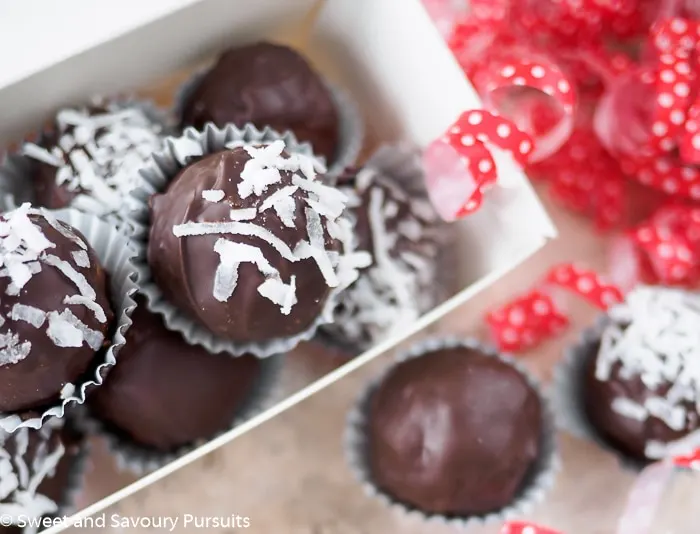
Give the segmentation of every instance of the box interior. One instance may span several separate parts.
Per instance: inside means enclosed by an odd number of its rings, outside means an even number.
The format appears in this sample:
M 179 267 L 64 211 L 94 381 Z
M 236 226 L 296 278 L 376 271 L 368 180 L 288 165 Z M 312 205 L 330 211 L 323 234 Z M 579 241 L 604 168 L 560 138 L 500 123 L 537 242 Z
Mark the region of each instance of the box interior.
M 464 110 L 482 107 L 479 99 L 426 14 L 419 0 L 246 0 L 155 0 L 155 4 L 169 3 L 173 10 L 157 18 L 152 10 L 139 26 L 115 37 L 116 30 L 105 30 L 105 41 L 4 87 L 0 86 L 0 144 L 17 139 L 18 134 L 34 131 L 62 105 L 79 103 L 92 94 L 135 90 L 152 85 L 177 70 L 189 69 L 226 47 L 269 37 L 293 45 L 309 56 L 324 74 L 349 89 L 363 111 L 371 144 L 408 140 L 422 148 L 441 135 Z M 434 310 L 394 339 L 389 339 L 343 367 L 285 401 L 286 408 L 356 368 L 467 300 L 543 246 L 556 232 L 523 173 L 507 157 L 496 156 L 501 175 L 506 177 L 509 185 L 489 191 L 483 208 L 476 214 L 458 223 L 460 265 L 445 267 L 455 270 L 463 291 Z M 180 467 L 245 431 L 238 428 L 177 462 Z M 176 469 L 169 466 L 138 481 L 140 488 Z M 264 414 L 248 428 L 272 416 Z M 120 498 L 138 488 L 119 491 Z

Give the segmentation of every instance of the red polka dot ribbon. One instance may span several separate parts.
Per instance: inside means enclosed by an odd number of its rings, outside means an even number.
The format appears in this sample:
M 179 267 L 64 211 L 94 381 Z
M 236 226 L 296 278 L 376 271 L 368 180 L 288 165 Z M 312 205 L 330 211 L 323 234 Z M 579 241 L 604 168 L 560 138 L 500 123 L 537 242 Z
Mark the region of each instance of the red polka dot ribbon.
M 657 21 L 651 29 L 649 47 L 653 60 L 647 65 L 637 67 L 614 81 L 607 90 L 598 107 L 595 120 L 596 131 L 604 145 L 620 162 L 624 172 L 642 183 L 675 196 L 700 199 L 700 173 L 695 166 L 700 162 L 700 97 L 697 73 L 699 63 L 700 27 L 696 21 L 676 17 Z
M 639 283 L 695 288 L 700 282 L 700 207 L 682 204 L 670 204 L 661 207 L 648 219 L 630 230 L 617 241 L 611 251 L 610 265 L 612 277 L 621 284 L 629 286 Z
M 432 201 L 438 212 L 445 220 L 456 220 L 477 210 L 481 205 L 484 191 L 497 181 L 497 169 L 493 151 L 499 150 L 511 156 L 513 160 L 523 166 L 533 149 L 532 141 L 529 136 L 518 129 L 512 121 L 496 114 L 482 110 L 472 110 L 464 113 L 442 137 L 433 143 L 424 151 L 423 161 L 426 177 L 426 185 Z
M 512 521 L 504 524 L 501 528 L 499 534 L 563 534 L 561 531 L 555 530 L 525 521 Z
M 537 287 L 529 292 L 516 298 L 497 309 L 488 313 L 486 317 L 492 336 L 501 350 L 515 352 L 529 349 L 563 331 L 569 324 L 568 318 L 555 301 L 554 296 L 557 290 L 565 290 L 582 298 L 601 310 L 606 310 L 610 306 L 622 301 L 623 297 L 621 291 L 615 286 L 606 282 L 594 271 L 579 268 L 569 263 L 563 263 L 552 268 Z

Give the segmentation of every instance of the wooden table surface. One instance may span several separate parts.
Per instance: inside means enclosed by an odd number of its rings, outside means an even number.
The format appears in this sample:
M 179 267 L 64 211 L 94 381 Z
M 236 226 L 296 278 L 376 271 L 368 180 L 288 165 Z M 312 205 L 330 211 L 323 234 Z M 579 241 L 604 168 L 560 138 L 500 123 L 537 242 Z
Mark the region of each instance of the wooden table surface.
M 434 526 L 400 516 L 365 496 L 345 465 L 341 442 L 345 416 L 362 387 L 392 360 L 393 354 L 388 353 L 306 401 L 163 480 L 126 499 L 106 511 L 106 528 L 73 528 L 68 532 L 166 532 L 158 529 L 109 527 L 114 518 L 176 517 L 180 520 L 171 532 L 184 533 L 201 531 L 183 523 L 186 514 L 204 517 L 239 515 L 250 518 L 249 532 L 264 534 L 437 534 L 455 532 L 455 528 Z M 634 474 L 622 471 L 613 457 L 590 444 L 561 434 L 562 469 L 548 499 L 534 510 L 530 518 L 569 534 L 612 534 Z M 529 287 L 553 262 L 578 259 L 593 267 L 604 269 L 605 245 L 585 221 L 549 205 L 562 236 L 490 289 L 437 323 L 427 334 L 459 334 L 486 337 L 481 321 L 484 310 Z M 700 476 L 676 476 L 667 492 L 651 534 L 700 534 Z M 577 336 L 577 331 L 590 322 L 595 312 L 575 301 L 569 302 L 575 325 L 567 334 L 522 357 L 528 366 L 546 382 L 550 377 L 553 365 L 559 360 L 563 347 Z M 284 389 L 292 391 L 339 364 L 339 359 L 316 347 L 306 347 L 291 358 L 283 377 Z M 85 505 L 133 478 L 117 473 L 98 442 L 93 469 L 81 499 Z M 497 525 L 469 529 L 473 534 L 498 532 Z M 238 532 L 241 528 L 211 528 L 202 530 L 218 534 Z

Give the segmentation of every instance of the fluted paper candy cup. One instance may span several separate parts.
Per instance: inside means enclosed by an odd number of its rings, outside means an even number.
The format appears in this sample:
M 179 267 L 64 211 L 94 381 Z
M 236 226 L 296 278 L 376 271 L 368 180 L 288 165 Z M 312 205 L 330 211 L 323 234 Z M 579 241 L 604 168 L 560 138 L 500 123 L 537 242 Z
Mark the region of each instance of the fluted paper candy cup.
M 368 266 L 371 258 L 366 253 L 354 252 L 355 241 L 351 229 L 351 224 L 342 214 L 335 220 L 338 235 L 334 237 L 341 243 L 341 251 L 333 268 L 338 279 L 336 286 L 332 287 L 320 313 L 310 326 L 297 334 L 286 337 L 273 337 L 264 341 L 249 341 L 243 342 L 218 336 L 168 300 L 154 279 L 148 257 L 148 250 L 151 226 L 149 200 L 152 195 L 166 190 L 169 184 L 181 169 L 185 168 L 190 157 L 206 155 L 238 146 L 283 144 L 286 151 L 293 155 L 305 156 L 322 168 L 308 143 L 299 143 L 291 133 L 280 134 L 268 128 L 260 130 L 249 124 L 243 130 L 231 125 L 221 129 L 209 123 L 202 132 L 189 127 L 180 138 L 167 138 L 165 151 L 154 155 L 150 163 L 141 170 L 144 186 L 134 191 L 131 198 L 134 208 L 128 223 L 135 229 L 133 241 L 137 249 L 135 263 L 138 273 L 139 289 L 147 299 L 149 308 L 162 316 L 167 327 L 181 333 L 187 342 L 204 346 L 211 353 L 225 352 L 235 356 L 246 354 L 264 357 L 288 352 L 302 341 L 311 339 L 319 326 L 332 321 L 338 295 L 357 279 L 358 269 Z M 302 254 L 291 251 L 292 262 L 299 260 Z
M 208 441 L 238 426 L 268 408 L 272 399 L 276 398 L 279 384 L 279 378 L 284 362 L 284 355 L 276 355 L 260 361 L 260 373 L 246 398 L 236 412 L 229 425 L 215 434 L 169 451 L 164 451 L 142 445 L 132 440 L 125 433 L 102 421 L 90 412 L 89 406 L 83 406 L 77 415 L 77 426 L 87 433 L 100 436 L 106 440 L 108 449 L 115 458 L 118 468 L 140 476 L 161 467 L 194 450 Z M 175 419 L 184 415 L 174 412 L 170 415 Z
M 611 322 L 607 315 L 599 315 L 593 326 L 584 330 L 576 344 L 568 348 L 565 352 L 563 360 L 558 364 L 554 371 L 551 395 L 558 427 L 579 438 L 594 442 L 603 449 L 615 455 L 619 460 L 622 466 L 633 471 L 640 471 L 647 463 L 628 457 L 612 446 L 601 436 L 587 418 L 584 403 L 584 379 L 586 366 L 595 355 L 591 348 L 600 341 L 603 331 Z
M 430 339 L 419 343 L 397 358 L 397 362 L 369 385 L 360 396 L 347 417 L 344 444 L 346 458 L 352 471 L 368 496 L 376 498 L 398 514 L 414 517 L 430 522 L 464 528 L 473 526 L 505 521 L 528 512 L 536 503 L 543 500 L 554 483 L 556 473 L 560 466 L 560 462 L 557 450 L 555 427 L 551 407 L 538 382 L 521 364 L 510 356 L 502 355 L 474 340 L 438 339 Z M 530 469 L 515 499 L 508 505 L 499 510 L 481 515 L 458 517 L 426 513 L 398 501 L 385 492 L 374 483 L 370 465 L 367 447 L 367 427 L 370 416 L 370 404 L 372 396 L 384 379 L 400 362 L 446 348 L 458 347 L 474 349 L 496 358 L 519 371 L 539 396 L 542 408 L 542 432 L 540 439 L 539 455 Z
M 5 155 L 0 166 L 0 201 L 6 210 L 26 202 L 38 205 L 34 182 L 34 164 L 40 162 L 56 167 L 56 180 L 63 174 L 61 179 L 67 184 L 72 183 L 85 190 L 72 198 L 66 207 L 92 214 L 121 227 L 129 210 L 126 202 L 129 191 L 138 185 L 140 178 L 137 170 L 150 156 L 153 151 L 162 148 L 165 137 L 174 131 L 168 114 L 149 100 L 141 100 L 131 96 L 118 96 L 112 99 L 96 99 L 94 105 L 105 107 L 108 112 L 101 117 L 111 117 L 108 131 L 100 136 L 98 146 L 90 149 L 92 155 L 85 160 L 83 173 L 63 171 L 69 167 L 65 160 L 70 156 L 72 165 L 79 161 L 78 154 L 85 155 L 81 145 L 68 149 L 75 140 L 71 134 L 57 141 L 61 147 L 67 147 L 56 155 L 40 146 L 45 137 L 55 135 L 54 123 L 31 135 L 15 149 Z M 100 116 L 88 116 L 84 108 L 67 108 L 58 112 L 57 117 L 67 124 L 77 125 L 85 123 L 86 131 L 82 135 L 95 135 Z
M 328 169 L 327 173 L 328 177 L 337 177 L 343 170 L 356 162 L 362 148 L 364 139 L 364 125 L 361 113 L 357 105 L 346 92 L 331 84 L 327 84 L 338 113 L 338 138 L 339 142 L 334 160 L 326 163 L 325 158 L 320 158 L 326 165 Z M 180 86 L 176 94 L 173 115 L 181 119 L 184 105 L 206 74 L 208 69 L 205 69 L 194 74 L 184 83 Z
M 135 272 L 132 260 L 135 253 L 128 240 L 117 228 L 95 217 L 73 209 L 51 211 L 41 210 L 48 218 L 54 218 L 67 224 L 81 233 L 87 242 L 94 250 L 102 266 L 108 274 L 110 289 L 110 302 L 115 316 L 111 331 L 113 332 L 110 344 L 96 353 L 90 372 L 78 383 L 65 385 L 61 399 L 52 406 L 38 410 L 13 413 L 0 413 L 0 428 L 7 432 L 13 432 L 20 428 L 38 429 L 46 422 L 55 417 L 63 417 L 68 407 L 84 403 L 87 395 L 91 389 L 102 384 L 107 372 L 114 366 L 119 351 L 125 342 L 124 334 L 131 324 L 130 316 L 136 305 L 132 297 L 137 288 L 134 281 Z

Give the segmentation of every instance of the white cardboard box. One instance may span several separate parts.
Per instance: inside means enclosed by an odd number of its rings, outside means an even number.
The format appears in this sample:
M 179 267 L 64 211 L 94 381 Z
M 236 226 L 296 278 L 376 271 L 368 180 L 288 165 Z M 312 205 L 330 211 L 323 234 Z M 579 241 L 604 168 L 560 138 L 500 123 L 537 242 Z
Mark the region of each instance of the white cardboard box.
M 292 32 L 297 34 L 316 15 L 301 48 L 331 76 L 349 89 L 361 106 L 373 136 L 383 141 L 409 140 L 422 147 L 442 134 L 463 110 L 481 107 L 477 96 L 417 0 L 172 0 L 26 0 L 0 3 L 0 143 L 16 138 L 18 134 L 35 129 L 61 105 L 78 102 L 95 92 L 108 93 L 142 86 L 164 75 L 215 54 L 225 46 Z M 461 265 L 454 266 L 465 289 L 406 329 L 402 336 L 387 340 L 254 419 L 77 514 L 79 518 L 94 513 L 198 458 L 332 383 L 471 298 L 543 246 L 556 232 L 523 174 L 508 159 L 497 159 L 501 175 L 507 175 L 512 186 L 489 191 L 483 208 L 477 214 L 459 223 Z M 58 532 L 65 524 L 45 532 Z

